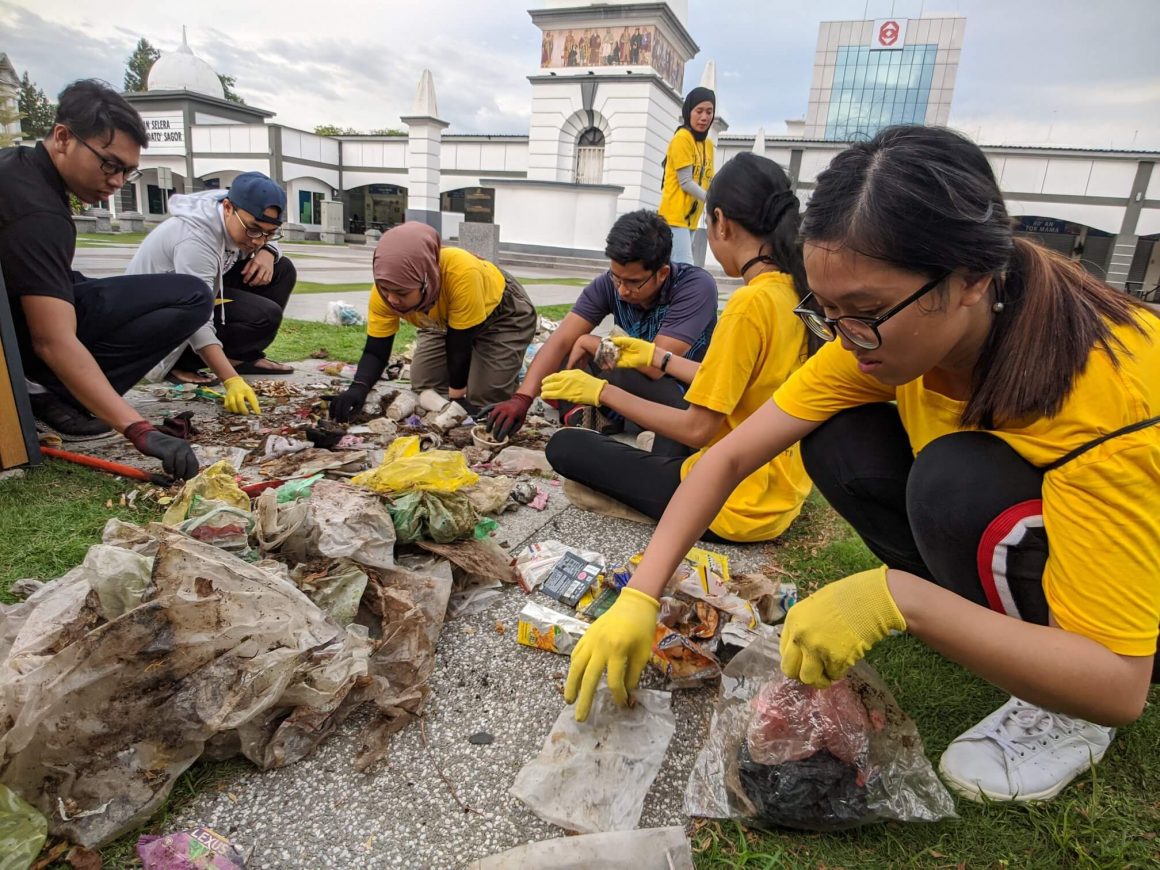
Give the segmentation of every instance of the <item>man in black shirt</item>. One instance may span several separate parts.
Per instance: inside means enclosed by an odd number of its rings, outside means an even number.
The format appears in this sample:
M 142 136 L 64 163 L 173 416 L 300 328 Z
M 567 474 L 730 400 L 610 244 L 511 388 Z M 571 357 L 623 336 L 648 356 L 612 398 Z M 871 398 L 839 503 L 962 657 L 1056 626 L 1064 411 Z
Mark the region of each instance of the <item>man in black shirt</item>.
M 213 294 L 201 279 L 187 275 L 139 275 L 90 280 L 71 269 L 76 237 L 68 202 L 70 192 L 84 202 L 97 204 L 139 176 L 138 160 L 149 139 L 139 115 L 120 95 L 101 82 L 90 80 L 73 83 L 60 94 L 57 115 L 49 136 L 33 148 L 17 147 L 0 150 L 0 261 L 37 423 L 72 441 L 103 436 L 113 427 L 124 434 L 142 453 L 160 459 L 167 473 L 189 479 L 199 468 L 188 442 L 157 431 L 122 397 L 147 371 L 210 318 Z

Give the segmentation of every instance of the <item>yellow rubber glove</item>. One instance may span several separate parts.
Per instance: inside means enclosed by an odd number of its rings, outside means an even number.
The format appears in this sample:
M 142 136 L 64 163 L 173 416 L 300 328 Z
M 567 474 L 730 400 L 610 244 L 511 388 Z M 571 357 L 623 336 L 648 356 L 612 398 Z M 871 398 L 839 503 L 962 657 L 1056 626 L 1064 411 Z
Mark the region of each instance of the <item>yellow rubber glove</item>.
M 570 704 L 576 702 L 575 719 L 581 722 L 587 719 L 602 675 L 607 668 L 609 688 L 616 703 L 627 706 L 629 692 L 637 686 L 642 672 L 649 659 L 655 637 L 660 602 L 645 593 L 626 586 L 611 607 L 589 627 L 571 654 L 571 662 L 564 692 L 565 701 Z
M 618 368 L 639 368 L 652 366 L 656 348 L 655 344 L 641 339 L 624 336 L 610 338 L 612 342 L 620 349 L 620 355 L 616 364 Z
M 781 669 L 786 676 L 811 686 L 823 688 L 842 677 L 875 644 L 893 630 L 906 631 L 906 622 L 890 593 L 886 578 L 886 566 L 852 575 L 823 587 L 792 607 L 786 618 L 780 641 Z
M 598 405 L 601 392 L 608 382 L 579 369 L 569 369 L 549 375 L 541 383 L 541 396 L 545 399 L 562 400 L 575 404 Z
M 248 383 L 240 376 L 235 376 L 226 379 L 222 384 L 226 389 L 224 404 L 226 410 L 232 413 L 245 414 L 249 413 L 247 409 L 247 403 L 255 415 L 261 411 L 257 396 Z

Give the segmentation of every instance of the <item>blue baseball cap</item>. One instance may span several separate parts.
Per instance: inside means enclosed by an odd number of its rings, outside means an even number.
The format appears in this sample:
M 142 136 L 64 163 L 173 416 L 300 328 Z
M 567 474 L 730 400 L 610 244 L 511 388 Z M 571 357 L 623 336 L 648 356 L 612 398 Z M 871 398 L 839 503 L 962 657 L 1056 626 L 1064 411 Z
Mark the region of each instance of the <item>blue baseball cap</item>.
M 228 190 L 227 197 L 234 205 L 253 215 L 255 219 L 264 223 L 283 224 L 286 205 L 286 195 L 282 188 L 266 175 L 255 170 L 237 175 Z M 265 214 L 267 208 L 275 208 L 278 213 L 278 217 L 271 217 Z

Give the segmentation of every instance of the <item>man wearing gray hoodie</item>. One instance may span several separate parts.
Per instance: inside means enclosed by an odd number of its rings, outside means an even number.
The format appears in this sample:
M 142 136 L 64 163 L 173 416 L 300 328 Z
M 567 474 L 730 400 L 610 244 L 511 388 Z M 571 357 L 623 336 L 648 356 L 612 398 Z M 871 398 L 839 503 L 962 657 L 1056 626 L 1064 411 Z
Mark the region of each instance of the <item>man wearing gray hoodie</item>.
M 213 317 L 184 344 L 172 351 L 149 375 L 157 380 L 163 377 L 191 382 L 205 382 L 195 371 L 207 364 L 226 388 L 226 409 L 235 413 L 260 412 L 257 397 L 238 373 L 287 374 L 291 369 L 267 359 L 263 352 L 276 335 L 296 278 L 295 268 L 271 242 L 279 237 L 286 204 L 285 192 L 264 173 L 248 172 L 239 175 L 227 191 L 213 190 L 169 198 L 170 217 L 147 237 L 128 266 L 126 274 L 184 273 L 199 277 L 213 290 L 216 300 Z

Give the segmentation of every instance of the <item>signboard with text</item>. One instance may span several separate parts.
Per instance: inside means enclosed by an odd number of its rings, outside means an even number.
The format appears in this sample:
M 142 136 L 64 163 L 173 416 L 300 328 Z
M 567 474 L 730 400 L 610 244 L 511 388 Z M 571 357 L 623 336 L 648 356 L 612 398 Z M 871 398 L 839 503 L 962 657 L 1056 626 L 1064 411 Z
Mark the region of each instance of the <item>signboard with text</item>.
M 149 138 L 149 144 L 146 154 L 184 155 L 186 151 L 186 135 L 183 112 L 148 113 L 144 111 L 141 115 Z
M 898 50 L 904 47 L 908 20 L 904 18 L 889 18 L 874 20 L 869 46 L 870 50 Z

